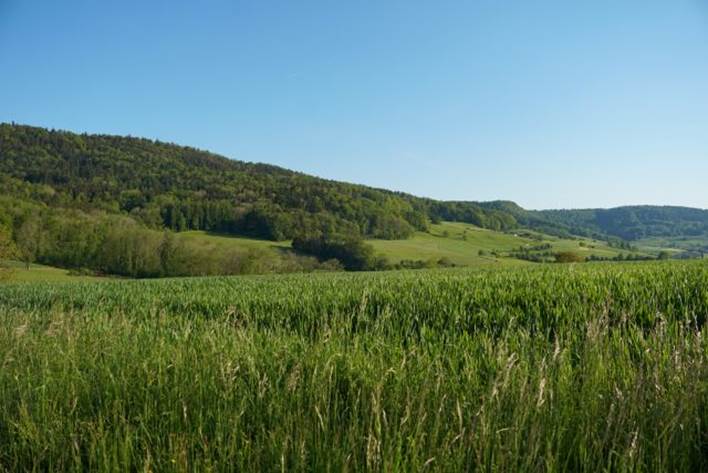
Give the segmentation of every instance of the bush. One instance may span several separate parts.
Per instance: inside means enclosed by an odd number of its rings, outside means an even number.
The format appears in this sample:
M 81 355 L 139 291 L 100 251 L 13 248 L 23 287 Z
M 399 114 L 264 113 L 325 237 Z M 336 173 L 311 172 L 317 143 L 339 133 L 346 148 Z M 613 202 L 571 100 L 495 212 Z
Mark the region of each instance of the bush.
M 12 274 L 12 268 L 5 265 L 6 261 L 15 258 L 17 254 L 15 246 L 11 238 L 8 230 L 3 227 L 0 227 L 0 281 L 9 279 Z
M 437 261 L 437 265 L 441 267 L 455 267 L 456 265 L 450 258 L 446 257 L 442 257 Z
M 340 262 L 346 270 L 355 271 L 382 269 L 382 264 L 385 260 L 376 257 L 372 246 L 367 244 L 358 236 L 336 235 L 303 236 L 295 238 L 292 243 L 294 249 L 317 257 L 321 261 L 329 260 L 334 258 Z
M 584 257 L 572 252 L 559 252 L 554 255 L 556 263 L 578 263 L 586 261 Z

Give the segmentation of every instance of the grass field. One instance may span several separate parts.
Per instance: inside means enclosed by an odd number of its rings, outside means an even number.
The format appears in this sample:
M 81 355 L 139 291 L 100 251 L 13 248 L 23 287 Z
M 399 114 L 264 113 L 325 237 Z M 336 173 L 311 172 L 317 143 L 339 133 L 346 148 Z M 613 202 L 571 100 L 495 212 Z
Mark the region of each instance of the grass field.
M 694 471 L 708 470 L 708 345 L 704 333 L 708 308 L 708 267 L 700 262 L 621 264 L 543 265 L 504 269 L 446 270 L 68 283 L 6 284 L 0 289 L 0 471 Z
M 69 282 L 96 281 L 106 279 L 91 276 L 81 275 L 74 275 L 69 270 L 60 268 L 36 264 L 31 264 L 29 269 L 22 263 L 12 261 L 3 263 L 8 267 L 12 268 L 12 272 L 11 277 L 13 282 L 38 282 L 42 281 L 49 282 Z
M 432 225 L 429 233 L 417 232 L 412 238 L 405 240 L 370 240 L 376 251 L 387 256 L 393 262 L 398 262 L 402 260 L 421 260 L 447 258 L 454 263 L 461 266 L 496 265 L 505 264 L 510 265 L 527 264 L 525 262 L 508 258 L 498 258 L 491 255 L 492 251 L 500 250 L 507 251 L 531 242 L 531 240 L 499 232 L 484 229 L 467 224 L 457 223 L 444 223 L 436 225 Z M 485 256 L 478 255 L 480 250 L 487 252 Z
M 523 247 L 532 247 L 543 244 L 551 244 L 550 252 L 570 251 L 585 257 L 592 255 L 610 258 L 627 251 L 611 248 L 604 242 L 586 239 L 562 239 L 522 229 L 517 233 L 504 233 L 480 228 L 469 224 L 446 222 L 436 225 L 432 225 L 429 233 L 418 232 L 409 240 L 370 240 L 376 250 L 395 262 L 405 259 L 409 260 L 446 258 L 460 266 L 513 265 L 528 264 L 524 261 L 510 257 L 507 253 Z M 500 257 L 493 256 L 492 252 L 498 253 Z
M 250 249 L 257 250 L 268 250 L 277 251 L 291 249 L 290 242 L 280 242 L 239 236 L 216 234 L 209 233 L 201 231 L 188 231 L 179 233 L 179 237 L 191 242 L 198 244 L 216 251 L 228 248 L 238 248 L 246 251 Z

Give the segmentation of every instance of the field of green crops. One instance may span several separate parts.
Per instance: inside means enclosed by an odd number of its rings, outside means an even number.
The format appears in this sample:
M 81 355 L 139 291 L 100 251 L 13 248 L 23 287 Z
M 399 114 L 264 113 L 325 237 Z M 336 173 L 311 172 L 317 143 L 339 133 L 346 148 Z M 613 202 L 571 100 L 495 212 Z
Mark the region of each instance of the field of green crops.
M 683 263 L 553 265 L 491 270 L 449 270 L 356 274 L 348 273 L 169 280 L 7 284 L 0 287 L 0 471 L 687 471 L 708 471 L 708 346 L 705 330 L 708 307 L 708 265 Z

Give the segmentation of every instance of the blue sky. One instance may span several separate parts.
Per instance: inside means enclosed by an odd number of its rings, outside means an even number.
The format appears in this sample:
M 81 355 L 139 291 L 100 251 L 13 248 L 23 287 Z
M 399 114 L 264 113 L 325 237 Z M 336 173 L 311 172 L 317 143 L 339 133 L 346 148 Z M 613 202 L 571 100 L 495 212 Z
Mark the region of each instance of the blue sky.
M 239 160 L 267 162 L 328 178 L 367 184 L 442 199 L 471 200 L 509 199 L 529 208 L 605 207 L 626 204 L 675 204 L 708 208 L 708 3 L 702 0 L 544 1 L 324 1 L 67 1 L 0 0 L 0 120 L 71 130 L 150 137 L 207 149 Z

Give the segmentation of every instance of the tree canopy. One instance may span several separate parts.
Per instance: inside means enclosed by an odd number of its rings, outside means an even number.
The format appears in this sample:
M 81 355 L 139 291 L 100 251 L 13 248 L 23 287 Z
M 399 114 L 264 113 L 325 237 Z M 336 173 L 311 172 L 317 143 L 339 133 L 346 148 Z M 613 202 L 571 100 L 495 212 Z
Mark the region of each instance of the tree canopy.
M 11 270 L 6 264 L 7 261 L 16 257 L 16 249 L 9 230 L 0 224 L 0 282 L 1 282 L 9 278 L 11 274 Z

